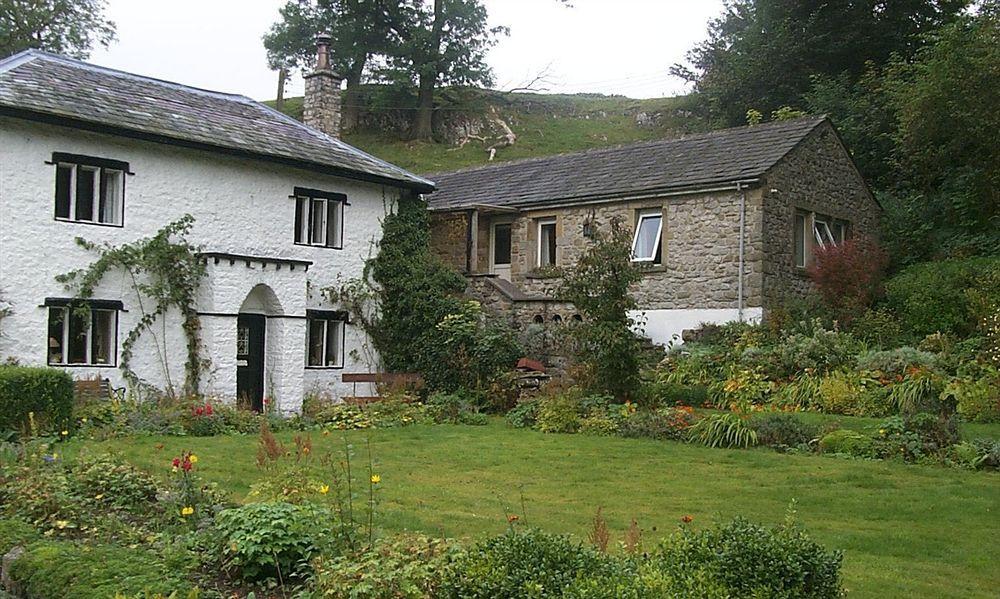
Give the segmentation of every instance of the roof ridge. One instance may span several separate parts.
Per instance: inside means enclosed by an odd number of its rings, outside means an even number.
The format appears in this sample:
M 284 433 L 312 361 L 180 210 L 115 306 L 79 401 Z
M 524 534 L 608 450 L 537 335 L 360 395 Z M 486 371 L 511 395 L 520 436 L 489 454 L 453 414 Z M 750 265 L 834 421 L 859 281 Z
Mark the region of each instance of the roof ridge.
M 210 90 L 150 76 L 133 73 L 119 69 L 99 65 L 82 60 L 59 54 L 38 49 L 27 49 L 0 62 L 0 72 L 14 68 L 37 58 L 63 63 L 89 70 L 137 81 L 141 81 L 207 96 L 244 102 L 260 103 L 242 94 Z M 19 57 L 24 57 L 16 64 L 8 67 L 5 63 Z
M 542 162 L 576 156 L 609 153 L 626 149 L 663 145 L 670 143 L 710 138 L 740 130 L 759 129 L 770 129 L 796 122 L 815 121 L 810 131 L 828 118 L 826 114 L 810 115 L 777 121 L 771 121 L 755 125 L 745 125 L 689 134 L 685 134 L 675 137 L 639 141 L 585 149 L 569 152 L 564 152 L 542 156 L 532 157 L 484 165 L 472 166 L 450 171 L 441 171 L 424 174 L 424 177 L 430 178 L 460 174 L 475 171 L 497 170 L 508 167 L 517 167 L 525 164 Z

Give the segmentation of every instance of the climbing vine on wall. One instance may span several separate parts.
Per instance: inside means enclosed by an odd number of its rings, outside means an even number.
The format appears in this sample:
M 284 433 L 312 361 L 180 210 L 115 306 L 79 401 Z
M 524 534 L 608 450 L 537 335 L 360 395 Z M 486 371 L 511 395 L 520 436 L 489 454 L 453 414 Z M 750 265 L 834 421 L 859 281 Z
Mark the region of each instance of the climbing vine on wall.
M 127 380 L 136 388 L 145 384 L 131 368 L 134 346 L 143 333 L 153 337 L 158 359 L 164 373 L 168 394 L 172 396 L 177 392 L 171 380 L 166 342 L 165 317 L 173 307 L 181 316 L 187 352 L 183 390 L 184 395 L 197 394 L 201 375 L 207 365 L 201 357 L 200 322 L 195 306 L 198 289 L 205 274 L 205 265 L 198 255 L 198 249 L 185 239 L 195 221 L 192 216 L 186 215 L 162 228 L 154 236 L 117 246 L 106 244 L 99 245 L 78 237 L 76 241 L 80 246 L 98 254 L 98 259 L 87 267 L 57 276 L 56 280 L 62 283 L 80 299 L 90 299 L 102 279 L 111 271 L 121 270 L 136 294 L 140 318 L 121 343 L 120 366 Z M 162 328 L 160 341 L 154 328 L 158 321 Z

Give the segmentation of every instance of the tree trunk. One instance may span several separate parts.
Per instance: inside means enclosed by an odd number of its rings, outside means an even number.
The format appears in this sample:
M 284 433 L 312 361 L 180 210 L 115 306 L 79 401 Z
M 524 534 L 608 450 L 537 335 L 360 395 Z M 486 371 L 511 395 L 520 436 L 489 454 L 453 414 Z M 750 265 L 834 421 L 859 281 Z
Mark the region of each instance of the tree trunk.
M 288 73 L 286 68 L 283 67 L 279 69 L 278 76 L 278 82 L 275 106 L 278 111 L 283 111 L 284 105 L 284 95 Z
M 418 95 L 418 105 L 412 126 L 410 138 L 414 140 L 428 140 L 433 138 L 433 131 L 434 89 L 435 86 L 436 74 L 432 76 L 429 72 L 420 75 Z
M 434 0 L 434 15 L 430 45 L 423 54 L 423 59 L 420 63 L 415 65 L 419 71 L 418 94 L 418 104 L 411 130 L 410 138 L 416 140 L 420 139 L 427 140 L 432 139 L 433 133 L 434 92 L 438 76 L 440 72 L 441 48 L 441 40 L 444 23 L 442 0 Z

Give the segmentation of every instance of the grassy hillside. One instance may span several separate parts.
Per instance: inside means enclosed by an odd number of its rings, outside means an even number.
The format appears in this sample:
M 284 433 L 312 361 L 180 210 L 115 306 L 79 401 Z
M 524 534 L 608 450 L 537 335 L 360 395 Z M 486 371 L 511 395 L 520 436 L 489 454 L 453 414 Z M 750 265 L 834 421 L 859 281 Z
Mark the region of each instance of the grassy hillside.
M 624 97 L 587 94 L 570 95 L 538 94 L 510 94 L 494 105 L 517 136 L 515 145 L 498 150 L 495 161 L 507 161 L 577 151 L 592 148 L 667 137 L 702 129 L 702 124 L 688 111 L 689 99 L 684 97 L 639 100 Z M 345 141 L 369 153 L 417 173 L 430 173 L 488 164 L 487 144 L 473 139 L 460 149 L 454 142 L 411 142 L 400 139 L 400 134 L 370 127 L 344 135 Z M 284 111 L 295 118 L 302 118 L 302 97 L 286 99 Z

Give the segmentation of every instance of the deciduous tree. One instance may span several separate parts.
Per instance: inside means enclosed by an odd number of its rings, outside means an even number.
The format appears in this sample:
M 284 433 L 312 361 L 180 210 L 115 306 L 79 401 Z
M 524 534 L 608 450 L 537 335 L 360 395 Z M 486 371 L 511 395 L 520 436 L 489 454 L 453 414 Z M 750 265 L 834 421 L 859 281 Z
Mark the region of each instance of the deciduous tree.
M 31 47 L 83 59 L 87 58 L 95 45 L 106 47 L 117 38 L 115 24 L 105 16 L 106 0 L 0 0 L 0 59 Z

